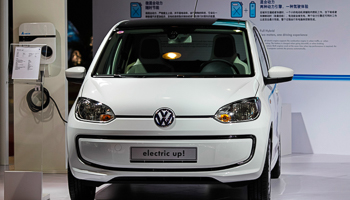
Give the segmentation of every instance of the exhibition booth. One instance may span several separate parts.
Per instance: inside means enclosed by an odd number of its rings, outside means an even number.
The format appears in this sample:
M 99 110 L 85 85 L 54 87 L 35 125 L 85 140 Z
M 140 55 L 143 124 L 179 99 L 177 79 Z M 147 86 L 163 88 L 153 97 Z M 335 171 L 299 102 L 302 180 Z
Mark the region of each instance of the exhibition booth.
M 10 1 L 0 0 L 0 39 L 1 86 L 0 91 L 0 198 L 5 200 L 26 198 L 57 199 L 70 199 L 67 176 L 71 172 L 77 177 L 84 173 L 93 183 L 93 176 L 98 176 L 101 183 L 115 171 L 121 170 L 119 175 L 126 178 L 142 176 L 138 171 L 133 175 L 127 175 L 133 163 L 145 171 L 144 177 L 150 177 L 147 170 L 152 169 L 153 173 L 164 172 L 161 177 L 176 177 L 170 173 L 180 163 L 194 169 L 197 163 L 197 150 L 212 143 L 196 145 L 192 142 L 185 143 L 183 154 L 190 152 L 196 155 L 182 160 L 153 160 L 148 157 L 137 160 L 131 153 L 146 157 L 143 151 L 152 150 L 151 144 L 164 152 L 173 151 L 182 145 L 165 146 L 169 142 L 164 132 L 181 135 L 184 128 L 176 129 L 168 120 L 168 111 L 176 113 L 176 125 L 181 125 L 188 118 L 197 125 L 185 124 L 192 134 L 190 139 L 172 135 L 173 140 L 195 140 L 197 131 L 202 131 L 201 140 L 210 134 L 211 123 L 231 123 L 232 114 L 220 113 L 226 104 L 240 100 L 245 93 L 236 92 L 241 96 L 237 99 L 227 94 L 229 100 L 223 102 L 219 97 L 220 89 L 209 91 L 211 87 L 208 83 L 207 92 L 200 93 L 200 86 L 187 81 L 189 91 L 176 92 L 187 97 L 175 98 L 159 81 L 149 85 L 157 89 L 159 93 L 149 90 L 146 83 L 131 82 L 141 77 L 147 80 L 146 65 L 135 69 L 139 61 L 144 63 L 156 60 L 151 54 L 174 45 L 178 50 L 191 43 L 193 49 L 201 47 L 215 51 L 215 43 L 204 37 L 205 30 L 216 35 L 220 27 L 225 27 L 227 32 L 231 29 L 237 48 L 235 55 L 246 68 L 246 74 L 236 74 L 231 77 L 246 78 L 257 77 L 255 81 L 240 83 L 244 89 L 252 84 L 255 97 L 267 93 L 267 105 L 277 103 L 281 108 L 270 127 L 271 152 L 271 163 L 278 163 L 278 150 L 281 158 L 282 168 L 281 176 L 271 182 L 271 199 L 330 199 L 347 199 L 346 186 L 350 186 L 349 174 L 345 167 L 350 165 L 350 149 L 348 145 L 350 125 L 347 121 L 350 75 L 348 50 L 350 46 L 347 22 L 350 14 L 347 10 L 349 1 L 340 0 L 335 3 L 330 0 L 295 0 L 291 1 L 269 0 L 212 1 L 208 0 L 140 0 L 136 1 L 114 0 L 92 0 L 93 54 L 101 57 L 92 61 L 91 68 L 111 59 L 102 57 L 103 53 L 110 51 L 124 59 L 133 57 L 133 51 L 126 52 L 128 43 L 120 43 L 125 52 L 107 46 L 114 38 L 131 35 L 139 29 L 149 29 L 144 38 L 135 34 L 137 44 L 132 44 L 130 49 L 140 49 L 134 54 L 141 57 L 125 64 L 125 68 L 117 73 L 94 70 L 85 65 L 79 68 L 67 66 L 69 58 L 68 33 L 67 0 L 22 0 Z M 233 189 L 215 184 L 187 184 L 177 182 L 163 185 L 159 182 L 149 185 L 141 181 L 136 184 L 123 180 L 117 184 L 97 185 L 95 199 L 139 199 L 143 196 L 152 199 L 248 199 L 250 189 L 238 187 Z M 293 81 L 285 83 L 280 82 L 268 83 L 272 73 L 258 77 L 259 70 L 254 72 L 253 63 L 258 63 L 259 57 L 255 57 L 259 52 L 251 47 L 259 43 L 258 34 L 248 28 L 257 26 L 268 53 L 264 53 L 268 67 L 281 66 L 294 70 Z M 235 148 L 222 145 L 222 149 L 242 151 L 239 145 L 248 146 L 252 153 L 246 155 L 247 159 L 236 158 L 234 167 L 239 168 L 254 158 L 254 150 L 261 145 L 261 136 L 252 134 L 253 128 L 232 120 L 232 125 L 237 125 L 239 133 L 233 131 L 229 138 L 252 139 L 243 144 L 235 144 Z M 90 75 L 85 80 L 85 91 L 81 90 L 80 95 L 69 112 L 68 81 L 82 83 L 85 75 Z M 100 105 L 101 112 L 96 119 L 80 113 L 79 106 L 89 106 Z M 156 30 L 160 19 L 176 22 L 165 31 L 168 36 L 166 40 L 155 38 L 163 32 Z M 203 19 L 195 30 L 174 29 L 185 25 L 175 20 Z M 194 106 L 176 106 L 178 102 L 201 106 L 206 103 L 209 110 L 212 100 L 218 103 L 210 116 Z M 122 166 L 117 158 L 126 148 L 130 150 L 129 163 Z M 254 104 L 259 112 L 258 117 L 245 120 L 256 120 L 265 109 L 263 95 Z M 131 74 L 127 70 L 133 67 L 140 75 L 129 82 L 117 82 Z M 150 42 L 146 39 L 156 40 L 158 47 L 142 53 L 144 43 Z M 223 86 L 227 90 L 240 90 L 229 84 L 227 76 L 215 86 Z M 203 80 L 209 78 L 200 74 L 189 78 L 184 74 L 176 74 L 177 81 L 182 77 L 185 81 L 195 78 Z M 97 95 L 95 100 L 83 95 L 88 94 L 92 96 L 110 86 L 115 83 L 113 91 Z M 100 124 L 101 137 L 92 134 L 94 126 L 85 122 L 91 122 Z M 134 134 L 140 138 L 137 147 L 122 140 L 137 140 L 126 134 Z M 128 20 L 145 20 L 154 24 L 123 23 Z M 161 104 L 149 114 L 144 105 Z M 204 170 L 190 171 L 180 167 L 183 172 L 192 173 L 194 178 Z M 149 134 L 158 141 L 151 143 L 140 131 Z M 168 163 L 171 169 L 157 168 L 158 163 Z M 171 80 L 175 86 L 166 86 L 173 89 L 181 88 L 181 83 Z M 127 110 L 132 103 L 142 114 Z M 120 89 L 116 83 L 139 88 Z M 223 175 L 218 172 L 210 177 L 223 176 L 229 178 L 231 171 Z M 190 61 L 197 64 L 205 54 L 203 49 L 197 60 Z M 119 126 L 108 127 L 108 123 L 115 119 Z M 151 123 L 158 125 L 157 129 L 146 124 L 149 116 Z M 239 50 L 238 45 L 244 46 L 249 39 L 247 50 Z M 212 118 L 201 127 L 199 121 L 206 118 Z M 71 155 L 78 157 L 77 164 L 72 165 Z M 196 33 L 200 28 L 201 40 L 197 44 Z M 206 155 L 210 158 L 213 147 L 207 148 Z M 206 20 L 221 19 L 208 26 Z M 72 142 L 69 138 L 73 133 L 79 136 Z M 210 171 L 215 171 L 215 166 L 205 164 Z M 288 74 L 283 67 L 276 74 Z M 143 54 L 150 57 L 148 61 L 141 60 Z M 87 169 L 77 168 L 81 163 L 87 165 Z M 152 98 L 150 94 L 160 94 L 164 96 Z M 210 162 L 219 162 L 218 154 Z M 264 167 L 262 163 L 257 173 L 262 173 Z M 86 83 L 92 77 L 99 81 Z M 9 136 L 11 131 L 13 139 L 12 147 Z M 175 55 L 184 59 L 190 58 L 183 55 Z M 89 158 L 88 151 L 96 152 Z M 121 136 L 112 136 L 118 130 Z M 250 38 L 237 42 L 240 37 Z M 252 175 L 248 181 L 258 178 Z M 270 143 L 264 140 L 267 149 Z M 234 159 L 227 154 L 225 159 Z M 280 75 L 278 79 L 290 77 Z M 196 113 L 187 112 L 193 108 Z M 221 119 L 230 115 L 229 120 Z M 111 76 L 118 80 L 110 81 Z M 254 170 L 253 166 L 245 171 Z M 346 177 L 340 180 L 335 177 Z M 120 28 L 115 25 L 120 22 Z

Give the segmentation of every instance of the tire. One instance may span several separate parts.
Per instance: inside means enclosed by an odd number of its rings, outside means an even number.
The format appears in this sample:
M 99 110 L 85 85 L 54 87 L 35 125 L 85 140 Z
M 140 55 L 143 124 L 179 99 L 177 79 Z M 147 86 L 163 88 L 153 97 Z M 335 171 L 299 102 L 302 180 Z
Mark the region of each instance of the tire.
M 95 195 L 96 187 L 90 186 L 85 185 L 83 181 L 76 178 L 72 174 L 68 163 L 68 183 L 71 200 L 93 200 L 95 199 Z
M 281 143 L 279 139 L 278 155 L 278 159 L 274 167 L 271 172 L 271 178 L 276 179 L 278 179 L 280 177 L 281 173 Z
M 267 152 L 266 155 L 264 167 L 263 171 L 261 175 L 258 179 L 251 182 L 248 186 L 248 199 L 251 200 L 270 200 L 271 192 L 271 139 L 269 139 L 268 142 Z

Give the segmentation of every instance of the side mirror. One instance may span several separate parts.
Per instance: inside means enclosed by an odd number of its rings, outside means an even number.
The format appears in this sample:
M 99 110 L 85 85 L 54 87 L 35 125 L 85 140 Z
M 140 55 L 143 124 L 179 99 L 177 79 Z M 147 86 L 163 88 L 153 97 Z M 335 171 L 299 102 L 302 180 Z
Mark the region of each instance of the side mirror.
M 264 78 L 264 83 L 267 84 L 274 84 L 278 83 L 287 82 L 292 80 L 294 75 L 294 71 L 291 69 L 286 67 L 276 66 L 271 68 L 270 68 L 268 72 L 268 78 Z
M 78 83 L 82 83 L 84 79 L 86 74 L 86 70 L 85 67 L 79 66 L 75 66 L 77 67 L 68 68 L 70 69 L 65 70 L 65 74 L 67 79 L 69 82 Z

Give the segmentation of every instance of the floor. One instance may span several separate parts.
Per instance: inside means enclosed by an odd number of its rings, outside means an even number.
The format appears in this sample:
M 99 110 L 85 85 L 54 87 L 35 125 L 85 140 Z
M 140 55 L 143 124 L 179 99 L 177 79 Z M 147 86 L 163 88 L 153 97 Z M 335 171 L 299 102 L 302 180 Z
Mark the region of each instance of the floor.
M 332 155 L 295 154 L 282 157 L 282 174 L 280 178 L 272 181 L 272 200 L 308 200 L 312 199 L 323 200 L 337 199 L 338 200 L 348 200 L 350 195 L 350 156 Z M 121 185 L 116 184 L 101 186 L 98 190 L 96 196 L 96 200 L 119 199 L 117 200 L 146 199 L 180 199 L 185 200 L 189 199 L 208 200 L 223 200 L 246 199 L 246 187 L 232 189 L 225 185 L 214 184 L 202 185 L 155 185 L 137 184 L 131 185 L 127 184 Z M 44 174 L 43 183 L 43 192 L 50 194 L 51 200 L 69 200 L 66 174 Z M 4 172 L 9 168 L 0 165 L 0 199 L 3 199 Z

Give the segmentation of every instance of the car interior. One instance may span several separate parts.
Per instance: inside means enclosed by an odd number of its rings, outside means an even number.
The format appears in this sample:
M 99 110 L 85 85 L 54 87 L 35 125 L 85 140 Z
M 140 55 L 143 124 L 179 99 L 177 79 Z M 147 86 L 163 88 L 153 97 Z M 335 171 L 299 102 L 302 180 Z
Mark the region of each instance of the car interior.
M 247 42 L 243 34 L 221 33 L 202 33 L 180 34 L 176 33 L 176 36 L 169 36 L 169 34 L 163 33 L 137 34 L 123 34 L 117 35 L 117 41 L 114 37 L 114 45 L 107 47 L 108 51 L 113 53 L 108 54 L 106 58 L 100 59 L 100 64 L 105 63 L 103 68 L 99 67 L 94 75 L 100 75 L 104 74 L 111 75 L 118 74 L 127 75 L 215 75 L 251 75 L 251 69 L 247 47 Z

